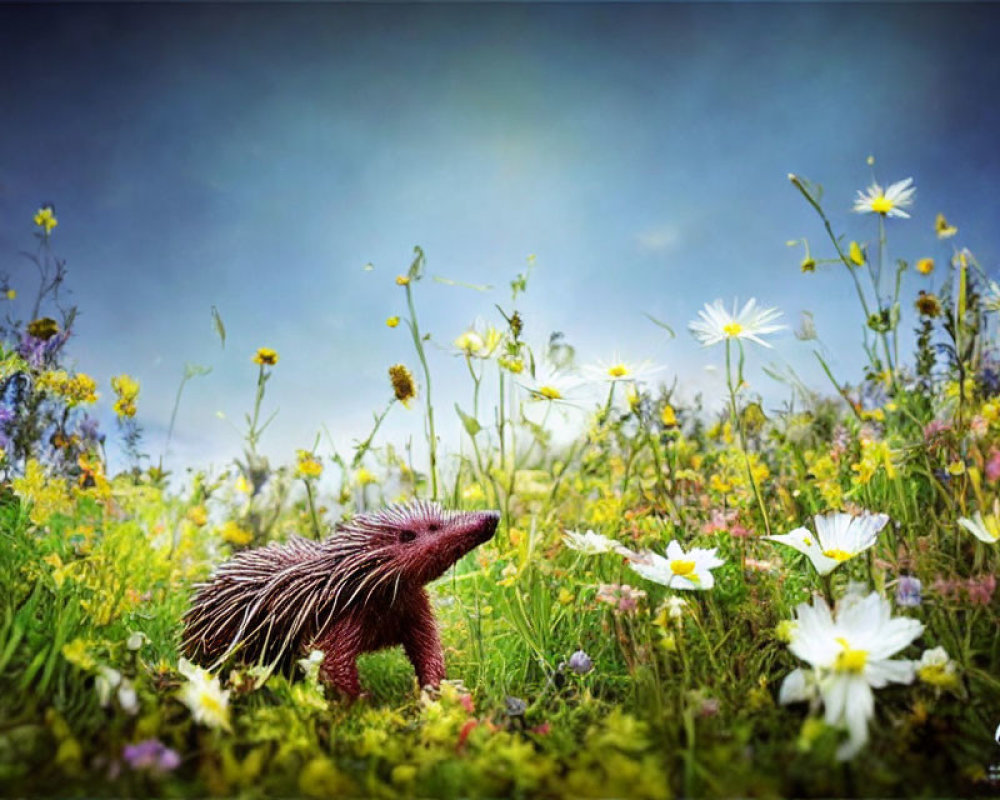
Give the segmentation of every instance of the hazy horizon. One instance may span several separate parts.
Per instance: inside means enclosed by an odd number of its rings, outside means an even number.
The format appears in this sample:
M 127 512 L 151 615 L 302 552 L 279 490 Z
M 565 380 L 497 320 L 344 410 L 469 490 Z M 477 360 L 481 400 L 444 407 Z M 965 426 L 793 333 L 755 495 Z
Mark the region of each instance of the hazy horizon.
M 99 379 L 102 395 L 98 413 L 110 442 L 115 438 L 108 378 L 125 371 L 142 382 L 138 418 L 154 463 L 160 453 L 185 362 L 213 368 L 186 387 L 168 466 L 222 464 L 240 453 L 241 437 L 217 412 L 238 424 L 252 406 L 258 346 L 279 352 L 265 410 L 281 409 L 261 446 L 275 461 L 288 462 L 325 427 L 344 453 L 391 396 L 385 369 L 395 361 L 418 367 L 406 330 L 385 326 L 386 317 L 405 314 L 403 293 L 394 283 L 419 244 L 426 251 L 429 277 L 416 290 L 421 327 L 434 336 L 430 350 L 440 434 L 456 450 L 461 427 L 452 405 L 469 406 L 471 390 L 464 365 L 447 347 L 476 317 L 501 325 L 494 303 L 509 309 L 508 282 L 536 256 L 522 310 L 528 342 L 540 350 L 553 330 L 563 332 L 583 364 L 620 357 L 665 365 L 658 378 L 711 401 L 719 393 L 721 350 L 700 348 L 686 330 L 706 301 L 754 298 L 781 309 L 790 329 L 750 355 L 752 387 L 773 404 L 788 394 L 757 367 L 782 358 L 820 390 L 827 387 L 810 349 L 791 334 L 809 309 L 840 381 L 861 378 L 861 312 L 849 280 L 832 266 L 801 275 L 802 249 L 785 243 L 806 236 L 816 256 L 831 254 L 819 220 L 786 178 L 793 171 L 825 185 L 824 203 L 838 231 L 867 242 L 877 235 L 876 221 L 850 212 L 855 192 L 870 183 L 869 154 L 883 184 L 913 176 L 918 190 L 911 220 L 888 220 L 890 258 L 947 260 L 953 244 L 968 246 L 995 276 L 1000 58 L 993 43 L 1000 28 L 996 6 L 971 4 L 788 4 L 0 5 L 0 60 L 6 84 L 0 98 L 0 269 L 18 293 L 13 312 L 23 318 L 33 290 L 30 266 L 17 253 L 32 246 L 32 215 L 43 201 L 56 204 L 53 249 L 69 263 L 69 287 L 81 312 L 69 351 L 78 368 Z M 417 409 L 391 412 L 380 440 L 421 442 L 424 425 Z M 912 297 L 926 282 L 910 270 L 904 292 L 904 342 L 913 326 Z M 939 211 L 960 227 L 957 239 L 938 243 L 932 225 Z M 496 287 L 485 293 L 434 282 L 431 275 Z M 219 308 L 228 333 L 224 350 L 212 330 L 211 307 Z M 667 321 L 678 334 L 673 340 L 644 315 Z

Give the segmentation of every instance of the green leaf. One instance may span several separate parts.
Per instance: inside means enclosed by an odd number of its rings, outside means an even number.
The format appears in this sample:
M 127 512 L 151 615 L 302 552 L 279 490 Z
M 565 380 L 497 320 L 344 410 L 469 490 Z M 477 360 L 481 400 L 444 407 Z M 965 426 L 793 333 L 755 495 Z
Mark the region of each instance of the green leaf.
M 644 312 L 645 316 L 656 325 L 667 331 L 670 334 L 671 338 L 676 338 L 676 334 L 672 327 L 666 323 L 656 318 L 649 314 Z
M 424 252 L 420 246 L 414 246 L 414 257 L 408 272 L 408 277 L 412 280 L 419 280 L 422 276 L 423 269 L 425 262 L 425 256 Z
M 187 380 L 191 378 L 203 376 L 209 374 L 213 368 L 195 364 L 189 362 L 185 364 L 184 371 L 184 379 Z
M 456 411 L 462 421 L 464 427 L 469 436 L 473 438 L 481 431 L 482 427 L 478 421 L 473 417 L 465 413 L 456 402 L 455 407 Z
M 220 339 L 221 346 L 224 350 L 226 338 L 226 330 L 220 314 L 216 306 L 212 305 L 211 312 L 215 330 Z

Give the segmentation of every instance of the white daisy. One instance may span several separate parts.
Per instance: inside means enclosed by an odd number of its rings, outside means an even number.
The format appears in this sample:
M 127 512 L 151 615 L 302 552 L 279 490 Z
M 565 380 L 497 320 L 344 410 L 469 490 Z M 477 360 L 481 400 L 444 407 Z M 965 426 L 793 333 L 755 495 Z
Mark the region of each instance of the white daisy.
M 908 660 L 890 660 L 892 656 L 913 642 L 923 631 L 923 623 L 910 618 L 892 618 L 889 602 L 874 592 L 864 597 L 850 596 L 841 601 L 834 618 L 824 600 L 817 595 L 811 606 L 803 603 L 796 609 L 797 623 L 792 629 L 789 649 L 796 656 L 812 665 L 813 675 L 797 669 L 787 677 L 788 688 L 782 686 L 778 699 L 785 703 L 811 699 L 810 681 L 814 680 L 823 704 L 827 725 L 846 727 L 849 737 L 836 753 L 840 760 L 849 759 L 858 753 L 868 739 L 868 724 L 874 713 L 873 688 L 884 688 L 889 682 L 910 684 L 914 678 L 914 663 Z
M 592 380 L 612 383 L 625 381 L 640 382 L 647 380 L 653 375 L 665 368 L 661 366 L 654 366 L 649 361 L 637 362 L 628 362 L 621 359 L 616 354 L 612 360 L 608 362 L 598 360 L 596 364 L 584 366 L 582 371 Z
M 579 379 L 564 372 L 539 365 L 536 369 L 534 377 L 526 374 L 519 383 L 536 399 L 554 402 L 565 402 L 573 399 L 573 393 L 580 383 Z
M 756 299 L 751 298 L 737 314 L 735 302 L 732 313 L 726 310 L 721 299 L 706 305 L 699 313 L 699 319 L 689 323 L 689 330 L 702 345 L 707 346 L 729 339 L 748 339 L 766 347 L 772 346 L 758 337 L 762 334 L 767 334 L 783 329 L 788 326 L 770 324 L 782 314 L 776 308 L 764 309 L 757 309 Z
M 840 564 L 874 545 L 877 535 L 890 519 L 887 514 L 872 514 L 866 511 L 860 517 L 844 513 L 835 513 L 814 516 L 816 531 L 815 536 L 805 527 L 798 528 L 787 534 L 767 536 L 765 538 L 787 545 L 806 555 L 820 575 L 827 575 Z
M 188 679 L 179 692 L 179 698 L 190 710 L 195 721 L 209 727 L 230 729 L 228 704 L 229 690 L 222 691 L 218 676 L 213 676 L 206 670 L 191 663 L 186 658 L 180 658 L 178 670 Z
M 982 541 L 989 544 L 996 544 L 1000 538 L 1000 516 L 996 515 L 988 515 L 984 518 L 982 514 L 977 511 L 971 519 L 962 517 L 958 520 L 958 524 L 970 532 L 977 538 Z
M 901 209 L 911 206 L 916 189 L 912 185 L 914 179 L 908 178 L 890 185 L 885 191 L 878 183 L 873 183 L 866 192 L 859 190 L 855 201 L 853 210 L 858 213 L 875 213 L 894 217 L 909 218 L 909 214 Z
M 714 587 L 714 578 L 710 570 L 725 564 L 716 555 L 716 548 L 707 549 L 693 548 L 686 554 L 676 540 L 671 540 L 667 546 L 665 558 L 653 552 L 645 551 L 634 556 L 629 562 L 632 569 L 646 579 L 674 589 L 693 590 L 706 590 Z
M 634 558 L 636 554 L 616 541 L 597 533 L 592 530 L 588 530 L 584 533 L 573 531 L 565 531 L 564 536 L 564 545 L 569 548 L 587 555 L 592 555 L 613 552 Z

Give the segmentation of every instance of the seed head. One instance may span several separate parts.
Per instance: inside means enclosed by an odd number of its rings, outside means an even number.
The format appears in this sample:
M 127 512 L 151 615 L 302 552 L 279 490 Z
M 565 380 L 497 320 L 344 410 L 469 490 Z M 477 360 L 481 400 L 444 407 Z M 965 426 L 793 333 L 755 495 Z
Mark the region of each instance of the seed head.
M 411 371 L 404 364 L 397 364 L 389 367 L 389 375 L 395 397 L 406 406 L 409 407 L 410 402 L 416 397 L 416 387 L 414 377 Z

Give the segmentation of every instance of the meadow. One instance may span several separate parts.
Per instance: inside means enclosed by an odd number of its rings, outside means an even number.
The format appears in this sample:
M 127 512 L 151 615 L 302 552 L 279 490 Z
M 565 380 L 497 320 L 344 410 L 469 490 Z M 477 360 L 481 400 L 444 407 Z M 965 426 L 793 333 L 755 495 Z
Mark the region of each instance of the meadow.
M 824 199 L 818 185 L 791 174 L 788 187 L 815 211 L 815 227 L 789 251 L 802 273 L 833 269 L 857 291 L 859 340 L 868 366 L 861 376 L 836 376 L 816 349 L 829 383 L 810 387 L 786 373 L 787 404 L 767 409 L 744 377 L 789 319 L 758 301 L 711 302 L 663 336 L 694 335 L 726 372 L 724 405 L 684 402 L 651 365 L 623 361 L 579 366 L 568 339 L 525 330 L 517 305 L 530 288 L 531 263 L 510 281 L 506 302 L 477 309 L 485 321 L 464 332 L 432 332 L 469 369 L 468 393 L 460 398 L 435 395 L 419 308 L 422 293 L 434 291 L 421 249 L 388 286 L 402 312 L 384 323 L 413 340 L 412 362 L 385 366 L 388 403 L 347 450 L 321 437 L 276 467 L 259 450 L 269 422 L 268 383 L 281 380 L 281 355 L 265 345 L 246 355 L 248 399 L 244 448 L 225 469 L 170 475 L 143 452 L 141 386 L 125 373 L 104 386 L 67 366 L 77 317 L 58 294 L 68 275 L 52 207 L 37 209 L 29 269 L 3 278 L 2 292 L 34 298 L 29 319 L 5 318 L 0 357 L 0 794 L 24 796 L 709 797 L 996 795 L 1000 781 L 1000 640 L 996 580 L 1000 534 L 1000 354 L 995 346 L 1000 293 L 949 220 L 916 212 L 911 181 L 859 190 L 850 231 L 833 230 Z M 181 657 L 182 620 L 196 584 L 233 553 L 298 536 L 322 540 L 353 514 L 416 497 L 454 509 L 499 509 L 498 533 L 429 587 L 445 650 L 448 679 L 438 688 L 421 688 L 400 648 L 363 656 L 359 666 L 367 696 L 350 703 L 320 679 L 317 657 L 303 651 L 291 676 L 232 662 L 212 672 Z M 934 225 L 941 250 L 890 263 L 885 259 L 887 231 L 896 225 Z M 381 421 L 405 406 L 427 455 L 380 437 Z M 561 406 L 587 405 L 586 425 L 567 444 L 549 426 Z M 435 425 L 457 412 L 465 433 L 459 452 L 441 453 Z M 104 446 L 115 436 L 132 467 L 109 475 Z M 112 403 L 117 429 L 101 431 L 92 411 L 98 403 Z M 900 353 L 905 326 L 915 327 L 915 350 Z M 805 342 L 814 337 L 806 319 L 794 333 Z

